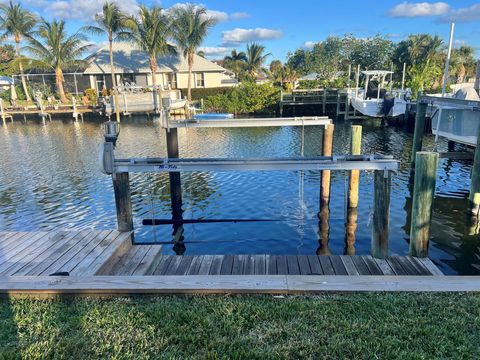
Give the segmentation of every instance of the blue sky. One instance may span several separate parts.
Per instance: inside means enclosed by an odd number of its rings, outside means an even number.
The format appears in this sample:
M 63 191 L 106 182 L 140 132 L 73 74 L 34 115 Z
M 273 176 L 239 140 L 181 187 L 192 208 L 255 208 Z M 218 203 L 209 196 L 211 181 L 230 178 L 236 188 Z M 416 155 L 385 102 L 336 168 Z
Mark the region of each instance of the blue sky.
M 204 0 L 196 3 L 204 6 L 218 19 L 218 23 L 211 32 L 204 44 L 207 54 L 212 58 L 221 58 L 233 48 L 244 49 L 248 41 L 257 41 L 263 43 L 274 58 L 285 60 L 287 53 L 298 48 L 311 46 L 313 42 L 321 41 L 330 35 L 342 35 L 349 32 L 359 37 L 366 37 L 381 33 L 395 41 L 399 41 L 412 33 L 424 32 L 439 35 L 448 41 L 449 29 L 449 21 L 456 21 L 455 45 L 467 44 L 474 47 L 480 56 L 480 2 L 467 0 L 449 0 L 438 2 L 428 2 L 389 0 L 345 0 L 341 1 L 307 0 L 289 1 L 275 0 Z M 68 21 L 71 32 L 91 19 L 101 8 L 102 0 L 22 0 L 22 4 L 48 19 L 57 18 L 64 18 Z M 163 0 L 159 1 L 145 0 L 115 0 L 125 11 L 134 12 L 139 3 L 149 5 L 154 3 L 166 8 L 177 5 L 179 1 Z M 93 42 L 100 44 L 105 40 L 94 37 Z

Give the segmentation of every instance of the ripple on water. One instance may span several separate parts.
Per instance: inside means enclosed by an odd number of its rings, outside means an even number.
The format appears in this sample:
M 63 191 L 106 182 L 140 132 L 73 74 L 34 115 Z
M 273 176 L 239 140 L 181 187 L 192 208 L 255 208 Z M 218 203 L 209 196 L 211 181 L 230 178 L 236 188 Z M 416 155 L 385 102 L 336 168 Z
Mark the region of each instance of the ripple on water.
M 269 219 L 273 222 L 231 223 L 185 225 L 184 237 L 188 254 L 260 253 L 281 254 L 311 254 L 329 251 L 337 255 L 345 251 L 345 193 L 347 174 L 343 172 L 332 173 L 329 232 L 321 231 L 318 216 L 320 172 L 263 172 L 199 172 L 182 174 L 184 218 L 230 218 Z M 101 122 L 52 121 L 44 124 L 37 122 L 7 124 L 0 129 L 0 230 L 32 230 L 62 228 L 114 228 L 116 219 L 111 179 L 98 171 L 97 154 L 103 131 Z M 479 252 L 480 242 L 475 230 L 465 222 L 471 161 L 444 160 L 439 165 L 433 218 L 431 256 L 448 273 L 470 274 L 476 271 L 471 265 Z M 321 156 L 322 127 L 285 127 L 281 128 L 233 129 L 179 129 L 180 154 L 184 157 L 251 157 L 300 156 L 303 137 L 305 156 Z M 412 134 L 399 128 L 380 126 L 376 121 L 365 121 L 363 125 L 362 153 L 390 154 L 401 161 L 400 171 L 392 178 L 390 238 L 391 253 L 404 254 L 408 253 L 409 211 L 411 206 L 410 171 L 409 163 Z M 149 217 L 166 218 L 171 217 L 168 174 L 136 174 L 131 176 L 132 198 L 137 240 L 165 242 L 164 251 L 172 254 L 172 227 L 153 227 L 142 226 L 142 219 Z M 124 157 L 166 156 L 165 135 L 158 122 L 135 119 L 122 122 L 117 154 Z M 369 254 L 373 197 L 373 172 L 362 172 L 360 180 L 360 196 L 354 247 L 357 254 Z M 348 153 L 350 123 L 337 122 L 335 126 L 334 154 Z M 424 146 L 427 150 L 433 148 L 433 137 L 426 136 Z M 447 149 L 446 143 L 442 141 L 437 145 L 442 152 Z

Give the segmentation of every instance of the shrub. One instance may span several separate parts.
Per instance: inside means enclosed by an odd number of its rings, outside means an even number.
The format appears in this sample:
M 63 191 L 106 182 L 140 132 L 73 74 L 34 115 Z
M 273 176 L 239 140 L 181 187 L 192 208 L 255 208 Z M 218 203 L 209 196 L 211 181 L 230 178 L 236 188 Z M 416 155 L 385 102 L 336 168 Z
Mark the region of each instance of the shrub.
M 89 88 L 84 91 L 84 92 L 87 97 L 88 97 L 90 104 L 96 104 L 97 102 L 97 94 L 96 90 L 92 88 Z
M 204 99 L 204 106 L 206 111 L 213 112 L 225 112 L 237 114 L 266 113 L 273 112 L 278 103 L 280 94 L 280 89 L 267 84 L 258 85 L 252 82 L 247 82 L 238 87 L 232 88 L 227 92 L 210 96 Z
M 233 89 L 230 87 L 219 87 L 215 88 L 192 88 L 191 90 L 192 96 L 192 100 L 201 100 L 199 99 L 220 94 L 225 94 L 231 91 Z M 183 89 L 181 90 L 182 94 L 182 97 L 186 98 L 187 96 L 187 89 Z

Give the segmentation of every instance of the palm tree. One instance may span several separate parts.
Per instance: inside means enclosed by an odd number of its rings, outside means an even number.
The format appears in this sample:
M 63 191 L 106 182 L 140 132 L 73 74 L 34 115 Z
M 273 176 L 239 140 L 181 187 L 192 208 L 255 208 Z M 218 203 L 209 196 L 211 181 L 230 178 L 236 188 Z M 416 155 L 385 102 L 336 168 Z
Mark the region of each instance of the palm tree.
M 138 18 L 134 18 L 131 27 L 132 32 L 131 39 L 140 48 L 148 54 L 150 68 L 152 75 L 152 80 L 155 92 L 157 87 L 156 75 L 158 67 L 157 56 L 172 55 L 176 55 L 176 50 L 174 46 L 168 43 L 168 39 L 171 35 L 171 23 L 160 7 L 155 6 L 150 9 L 141 4 L 139 12 Z
M 2 32 L 0 38 L 3 38 L 7 36 L 13 36 L 16 46 L 16 54 L 15 56 L 18 63 L 23 88 L 27 101 L 32 101 L 28 91 L 25 78 L 23 65 L 21 59 L 20 48 L 20 44 L 23 36 L 29 36 L 37 23 L 37 18 L 33 13 L 25 9 L 19 4 L 13 4 L 11 0 L 9 4 L 0 4 L 0 29 Z
M 240 73 L 245 67 L 247 59 L 245 52 L 239 52 L 235 49 L 233 50 L 232 50 L 230 55 L 225 56 L 223 60 L 223 66 L 233 72 L 238 79 L 240 74 Z
M 38 63 L 38 66 L 54 70 L 57 89 L 62 103 L 68 102 L 63 85 L 64 80 L 63 73 L 63 69 L 78 65 L 80 56 L 92 46 L 89 44 L 84 44 L 87 40 L 86 36 L 80 31 L 69 36 L 65 28 L 65 20 L 49 22 L 42 18 L 37 30 L 28 37 L 29 44 L 25 49 L 34 56 Z
M 96 15 L 95 18 L 98 26 L 89 26 L 85 27 L 85 30 L 98 34 L 106 34 L 108 38 L 110 59 L 110 65 L 113 89 L 114 89 L 114 98 L 116 114 L 116 120 L 120 122 L 120 113 L 118 103 L 118 92 L 114 66 L 113 53 L 113 43 L 114 39 L 124 39 L 129 37 L 130 33 L 129 31 L 130 19 L 125 14 L 121 12 L 118 6 L 112 2 L 105 2 L 103 6 L 102 12 Z
M 246 62 L 247 60 L 247 58 L 245 52 L 241 51 L 242 52 L 237 52 L 237 50 L 235 49 L 231 51 L 231 54 L 224 57 L 224 61 L 230 61 L 234 62 L 237 61 L 241 61 Z
M 173 35 L 179 48 L 183 51 L 183 55 L 187 58 L 188 64 L 188 83 L 187 98 L 190 103 L 191 101 L 191 86 L 192 70 L 194 62 L 194 57 L 196 50 L 202 43 L 207 35 L 209 30 L 216 22 L 216 20 L 207 16 L 206 9 L 192 4 L 188 4 L 184 6 L 178 6 L 173 10 L 174 26 L 174 30 Z
M 247 47 L 246 58 L 247 56 L 247 69 L 251 76 L 257 76 L 259 71 L 263 69 L 263 64 L 267 57 L 271 55 L 270 53 L 264 54 L 265 50 L 265 46 L 259 44 L 254 42 L 255 43 L 248 44 Z

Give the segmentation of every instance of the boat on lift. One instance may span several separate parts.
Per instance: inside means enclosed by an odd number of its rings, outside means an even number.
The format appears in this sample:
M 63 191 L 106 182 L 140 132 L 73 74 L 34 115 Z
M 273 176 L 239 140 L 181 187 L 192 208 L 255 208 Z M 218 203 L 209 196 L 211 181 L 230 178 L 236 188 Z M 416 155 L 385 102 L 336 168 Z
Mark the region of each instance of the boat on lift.
M 349 94 L 350 102 L 353 108 L 358 112 L 366 116 L 375 118 L 396 117 L 404 115 L 411 98 L 411 93 L 410 89 L 403 90 L 397 89 L 392 89 L 392 80 L 393 72 L 382 70 L 367 70 L 360 73 L 365 76 L 365 85 L 363 89 L 359 89 L 359 73 L 357 73 L 357 85 L 355 89 L 350 89 Z M 387 82 L 387 76 L 391 78 Z
M 467 88 L 458 90 L 453 96 L 446 96 L 442 97 L 437 95 L 424 96 L 424 100 L 428 102 L 429 107 L 431 114 L 432 132 L 435 136 L 435 143 L 440 136 L 450 141 L 464 144 L 469 146 L 476 147 L 480 121 L 480 98 L 476 91 L 472 88 Z

